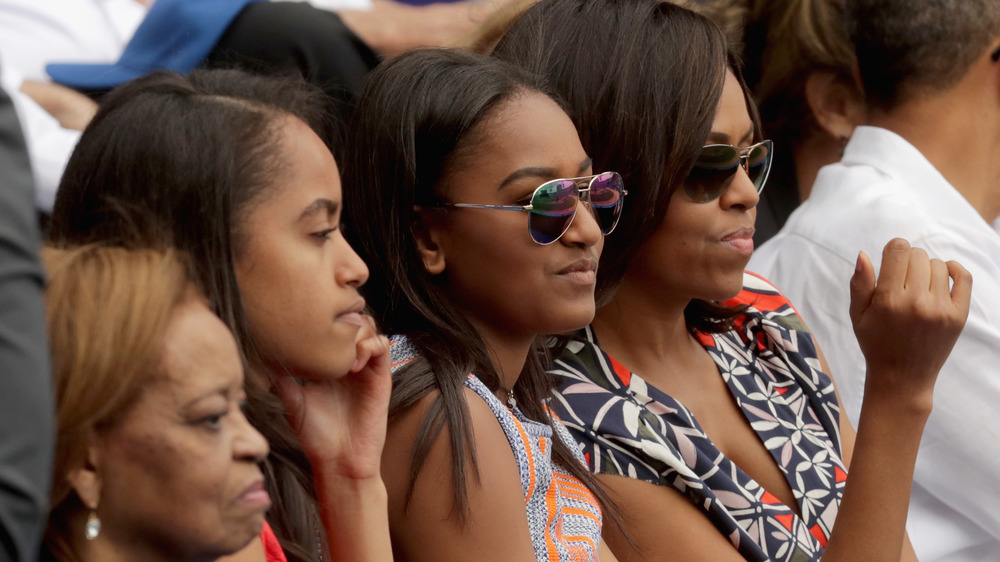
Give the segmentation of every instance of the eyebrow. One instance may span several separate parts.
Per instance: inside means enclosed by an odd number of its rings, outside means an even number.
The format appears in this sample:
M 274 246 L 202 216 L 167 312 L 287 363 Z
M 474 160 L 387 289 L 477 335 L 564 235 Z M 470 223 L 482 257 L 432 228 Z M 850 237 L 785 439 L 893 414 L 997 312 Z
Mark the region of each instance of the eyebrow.
M 339 203 L 325 198 L 321 198 L 316 200 L 304 209 L 298 220 L 305 220 L 325 211 L 329 215 L 335 215 L 339 209 Z
M 514 181 L 527 177 L 546 178 L 554 178 L 559 176 L 559 172 L 555 168 L 535 167 L 526 167 L 515 171 L 506 177 L 499 185 L 498 192 Z M 592 159 L 588 156 L 580 164 L 578 170 L 578 175 L 592 165 Z
M 716 144 L 727 144 L 730 140 L 729 136 L 723 133 L 714 131 L 709 134 L 708 142 Z M 740 140 L 752 138 L 754 131 L 753 125 L 751 125 L 747 132 L 743 136 Z
M 223 397 L 228 401 L 230 397 L 230 390 L 228 386 L 213 389 L 209 391 L 204 392 L 198 396 L 193 398 L 181 405 L 181 409 L 186 412 L 208 398 L 221 395 Z

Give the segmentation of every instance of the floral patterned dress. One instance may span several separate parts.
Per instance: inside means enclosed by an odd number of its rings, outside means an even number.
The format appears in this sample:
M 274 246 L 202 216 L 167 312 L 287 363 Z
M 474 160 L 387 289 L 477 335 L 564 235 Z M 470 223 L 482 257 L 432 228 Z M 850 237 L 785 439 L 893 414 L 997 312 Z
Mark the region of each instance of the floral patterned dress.
M 590 469 L 596 473 L 625 476 L 676 489 L 687 496 L 732 543 L 747 560 L 795 562 L 820 559 L 836 518 L 847 474 L 841 455 L 838 404 L 830 378 L 822 372 L 812 338 L 788 301 L 768 282 L 747 272 L 743 291 L 726 305 L 748 307 L 729 332 L 718 334 L 697 334 L 697 338 L 712 357 L 737 404 L 785 476 L 798 502 L 801 517 L 752 479 L 715 447 L 687 407 L 634 374 L 601 350 L 590 328 L 577 333 L 557 361 L 553 372 L 562 379 L 551 405 L 577 440 Z

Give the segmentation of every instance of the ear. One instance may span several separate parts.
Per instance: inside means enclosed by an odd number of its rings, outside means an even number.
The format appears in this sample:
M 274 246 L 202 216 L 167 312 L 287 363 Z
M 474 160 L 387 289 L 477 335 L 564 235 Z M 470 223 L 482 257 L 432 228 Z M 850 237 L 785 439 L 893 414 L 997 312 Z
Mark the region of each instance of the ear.
M 865 106 L 862 92 L 855 82 L 836 73 L 828 71 L 817 71 L 811 73 L 806 80 L 805 91 L 806 98 L 815 119 L 822 129 L 836 139 L 845 139 L 851 136 L 855 127 L 865 123 Z
M 441 221 L 432 215 L 433 211 L 426 210 L 419 207 L 414 207 L 414 219 L 411 229 L 415 237 L 417 248 L 426 271 L 432 275 L 438 275 L 446 269 L 446 261 L 444 252 L 439 242 L 441 231 L 437 224 Z
M 94 444 L 88 445 L 86 462 L 82 465 L 71 469 L 67 477 L 69 483 L 81 501 L 88 509 L 96 510 L 100 502 L 102 483 L 99 469 L 100 463 L 100 452 Z

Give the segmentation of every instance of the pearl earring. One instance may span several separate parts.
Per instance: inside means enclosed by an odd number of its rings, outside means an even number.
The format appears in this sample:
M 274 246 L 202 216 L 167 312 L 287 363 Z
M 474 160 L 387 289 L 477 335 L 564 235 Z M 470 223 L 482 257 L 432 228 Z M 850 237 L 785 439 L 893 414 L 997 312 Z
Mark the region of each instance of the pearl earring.
M 95 511 L 91 511 L 88 516 L 85 528 L 85 538 L 90 541 L 91 541 L 98 537 L 101 529 L 101 523 Z

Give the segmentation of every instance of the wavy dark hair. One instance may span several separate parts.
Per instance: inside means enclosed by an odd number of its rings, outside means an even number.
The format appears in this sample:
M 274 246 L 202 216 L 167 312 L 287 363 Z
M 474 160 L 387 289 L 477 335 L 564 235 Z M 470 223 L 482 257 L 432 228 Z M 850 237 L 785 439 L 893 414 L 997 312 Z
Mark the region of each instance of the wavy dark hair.
M 443 200 L 450 171 L 460 167 L 470 154 L 475 154 L 484 131 L 481 125 L 513 100 L 530 92 L 547 93 L 543 84 L 533 75 L 496 59 L 465 52 L 430 49 L 410 52 L 384 63 L 370 75 L 354 116 L 352 144 L 344 164 L 346 218 L 349 224 L 362 224 L 373 216 L 382 218 L 378 228 L 355 229 L 347 233 L 351 243 L 369 266 L 370 278 L 362 289 L 374 317 L 384 333 L 407 335 L 421 356 L 395 373 L 389 421 L 431 392 L 439 392 L 421 425 L 413 450 L 407 502 L 433 442 L 446 423 L 449 430 L 455 478 L 453 493 L 455 510 L 462 523 L 468 518 L 467 459 L 471 459 L 473 477 L 479 474 L 463 384 L 470 372 L 495 392 L 501 385 L 484 341 L 467 318 L 465 312 L 453 303 L 440 280 L 426 272 L 419 254 L 412 225 L 418 220 L 414 206 Z M 513 390 L 519 407 L 531 419 L 550 422 L 544 403 L 550 394 L 553 384 L 546 372 L 548 358 L 544 341 L 539 337 Z M 605 493 L 559 438 L 553 439 L 553 460 L 584 482 L 604 505 L 611 505 Z
M 738 77 L 758 139 L 760 134 L 759 118 L 742 79 L 737 58 L 729 49 L 724 33 L 707 17 L 663 0 L 545 0 L 530 8 L 511 26 L 492 54 L 547 78 L 565 102 L 595 169 L 618 170 L 630 194 L 615 234 L 607 237 L 598 271 L 597 304 L 606 304 L 621 281 L 631 259 L 660 226 L 673 193 L 682 186 L 711 130 L 728 68 Z M 684 312 L 690 329 L 711 332 L 727 331 L 741 311 L 706 301 L 693 299 Z
M 244 241 L 241 222 L 248 208 L 265 194 L 283 164 L 278 155 L 278 133 L 284 119 L 292 115 L 306 123 L 328 144 L 333 130 L 325 115 L 328 102 L 322 93 L 300 80 L 257 77 L 235 70 L 194 71 L 187 77 L 163 71 L 129 82 L 111 92 L 83 134 L 66 168 L 52 215 L 50 238 L 58 246 L 94 243 L 160 247 L 174 245 L 190 255 L 212 309 L 232 331 L 250 371 L 246 381 L 249 420 L 268 439 L 272 451 L 264 464 L 265 480 L 274 504 L 267 517 L 291 561 L 318 560 L 325 546 L 309 463 L 286 419 L 284 406 L 271 390 L 271 381 L 244 312 L 234 266 Z

